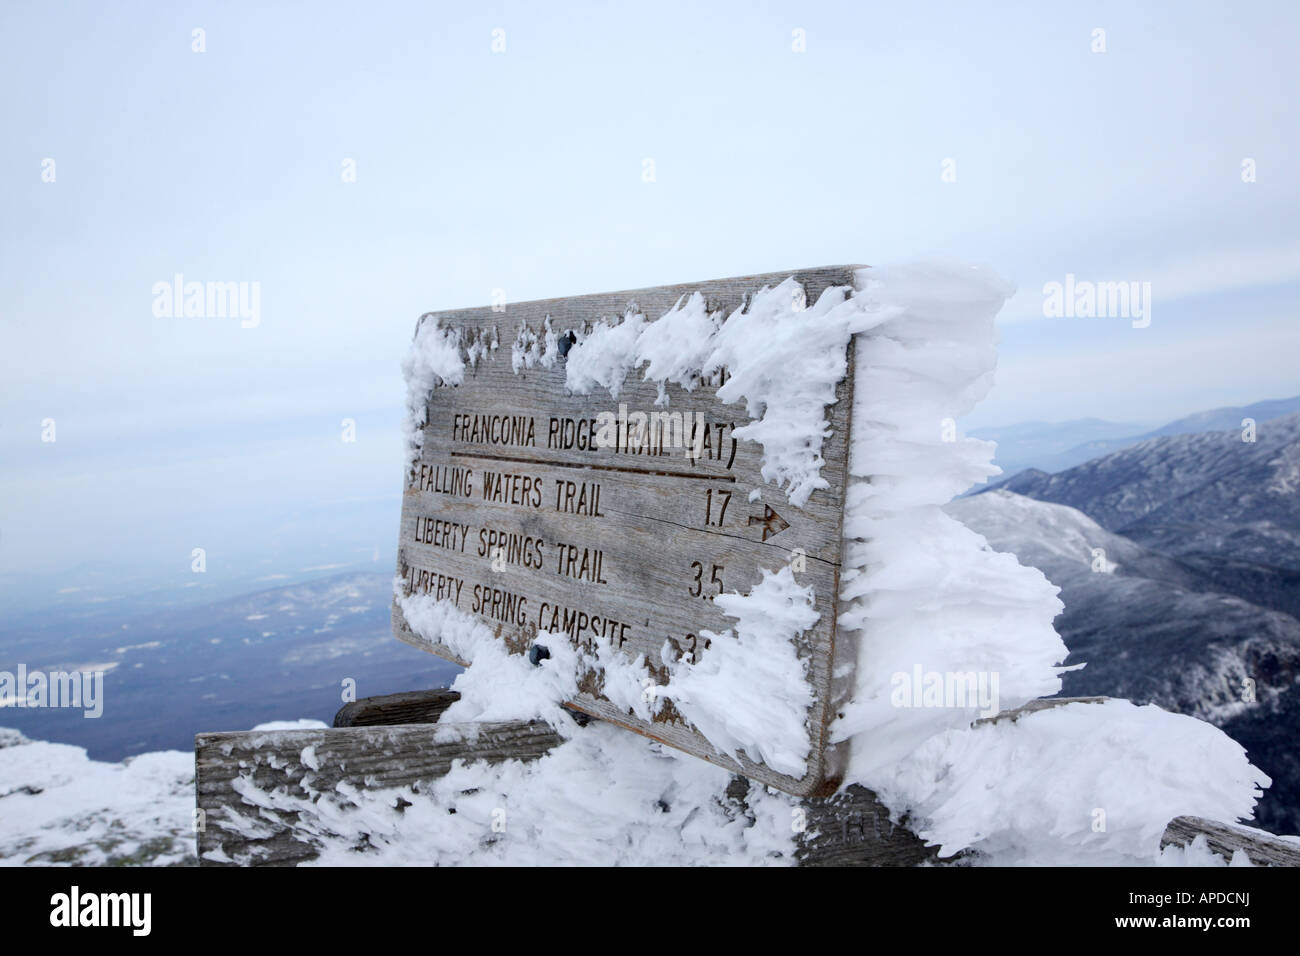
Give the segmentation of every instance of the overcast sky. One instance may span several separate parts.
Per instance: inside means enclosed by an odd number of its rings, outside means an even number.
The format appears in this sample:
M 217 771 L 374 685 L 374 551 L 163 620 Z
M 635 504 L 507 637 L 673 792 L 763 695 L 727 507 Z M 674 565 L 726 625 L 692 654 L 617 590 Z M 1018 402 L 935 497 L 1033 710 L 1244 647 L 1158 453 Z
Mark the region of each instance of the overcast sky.
M 296 562 L 394 549 L 400 470 L 400 360 L 417 316 L 426 310 L 487 304 L 495 287 L 516 301 L 835 263 L 883 263 L 937 254 L 989 264 L 1021 289 L 1005 310 L 998 386 L 967 426 L 1086 417 L 1158 423 L 1195 410 L 1300 393 L 1300 125 L 1296 121 L 1300 19 L 1296 4 L 932 4 L 487 4 L 9 3 L 0 8 L 0 323 L 0 573 L 127 559 L 186 574 L 196 545 L 244 562 L 293 541 Z M 1043 318 L 1042 286 L 1066 277 L 1153 283 L 1150 327 L 1121 318 Z M 260 283 L 260 323 L 155 316 L 153 286 L 180 273 L 190 280 Z M 357 420 L 357 443 L 340 441 L 341 419 Z M 41 442 L 44 419 L 56 421 L 57 442 Z

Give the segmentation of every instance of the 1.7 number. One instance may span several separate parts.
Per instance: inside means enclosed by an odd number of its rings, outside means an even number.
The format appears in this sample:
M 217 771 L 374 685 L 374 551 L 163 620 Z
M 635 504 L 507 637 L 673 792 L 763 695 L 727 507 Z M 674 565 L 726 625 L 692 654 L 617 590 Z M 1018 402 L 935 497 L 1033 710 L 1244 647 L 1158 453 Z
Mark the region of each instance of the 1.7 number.
M 706 526 L 722 527 L 726 510 L 732 495 L 732 491 L 719 490 L 715 493 L 714 489 L 708 489 L 706 493 Z

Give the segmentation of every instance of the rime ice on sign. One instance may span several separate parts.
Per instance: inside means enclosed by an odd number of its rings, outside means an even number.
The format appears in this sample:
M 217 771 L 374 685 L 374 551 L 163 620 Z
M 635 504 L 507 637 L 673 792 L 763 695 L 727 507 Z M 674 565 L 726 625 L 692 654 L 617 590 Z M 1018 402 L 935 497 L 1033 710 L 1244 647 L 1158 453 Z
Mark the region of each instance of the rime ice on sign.
M 577 653 L 575 707 L 793 793 L 812 794 L 833 787 L 841 770 L 826 730 L 835 713 L 835 627 L 852 373 L 846 356 L 852 332 L 867 322 L 851 300 L 854 268 L 844 267 L 509 306 L 504 313 L 487 308 L 422 316 L 409 366 L 412 461 L 405 477 L 398 564 L 399 598 L 426 596 L 482 623 L 515 654 L 566 640 Z M 397 601 L 394 630 L 403 640 L 465 663 L 436 633 L 415 633 Z M 798 353 L 782 346 L 783 336 L 801 341 Z M 539 666 L 557 666 L 536 650 Z M 485 346 L 513 339 L 512 349 Z

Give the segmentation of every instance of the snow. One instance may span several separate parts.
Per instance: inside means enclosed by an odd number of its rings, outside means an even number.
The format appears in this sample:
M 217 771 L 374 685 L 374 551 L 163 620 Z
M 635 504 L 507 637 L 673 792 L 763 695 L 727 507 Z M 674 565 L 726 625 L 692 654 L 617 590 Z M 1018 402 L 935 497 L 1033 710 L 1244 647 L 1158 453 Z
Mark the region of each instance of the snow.
M 717 634 L 704 630 L 700 636 L 710 641 L 709 651 L 696 662 L 677 660 L 666 644 L 663 656 L 670 672 L 667 685 L 655 688 L 657 694 L 672 700 L 678 711 L 722 753 L 734 756 L 741 750 L 753 760 L 797 778 L 805 775 L 810 746 L 805 716 L 813 700 L 804 662 L 799 659 L 793 638 L 812 628 L 818 619 L 811 586 L 799 586 L 789 566 L 774 574 L 763 570 L 761 582 L 747 595 L 725 593 L 714 600 L 727 615 L 737 620 L 736 628 Z
M 194 861 L 194 754 L 174 751 L 147 753 L 116 764 L 89 760 L 84 748 L 54 743 L 30 741 L 17 731 L 0 728 L 0 865 L 68 863 L 87 866 L 134 864 L 167 865 Z
M 1068 652 L 1051 623 L 1061 608 L 1056 589 L 1040 573 L 986 547 L 985 541 L 941 510 L 953 496 L 994 473 L 991 443 L 969 438 L 945 441 L 943 424 L 967 413 L 992 385 L 996 312 L 1011 288 L 983 269 L 930 264 L 871 270 L 860 276 L 861 295 L 890 318 L 856 341 L 856 376 L 849 486 L 846 493 L 840 633 L 858 644 L 854 690 L 832 732 L 835 740 L 850 741 L 850 778 L 867 785 L 934 735 L 971 724 L 979 707 L 899 708 L 892 701 L 893 675 L 914 671 L 996 674 L 1003 710 L 1060 691 L 1060 663 Z
M 558 357 L 558 339 L 548 318 L 544 324 L 543 333 L 540 337 L 527 328 L 526 323 L 521 323 L 515 341 L 512 346 L 512 368 L 517 373 L 522 369 L 530 369 L 537 366 L 548 368 L 553 366 Z
M 1152 861 L 1168 821 L 1183 815 L 1229 821 L 1252 814 L 1256 787 L 1269 779 L 1249 764 L 1243 749 L 1220 731 L 1196 719 L 1120 700 L 1101 703 L 1074 703 L 967 729 L 949 730 L 926 741 L 913 753 L 873 779 L 879 796 L 893 811 L 910 813 L 914 829 L 945 856 L 968 847 L 978 847 L 987 859 L 1002 865 L 1132 865 Z
M 811 308 L 802 308 L 802 290 L 793 278 L 755 295 L 746 311 L 734 313 L 719 329 L 705 372 L 725 366 L 730 376 L 716 394 L 724 402 L 744 401 L 753 422 L 735 431 L 735 438 L 758 441 L 764 447 L 762 477 L 787 491 L 792 506 L 803 507 L 814 490 L 829 486 L 820 473 L 822 443 L 830 433 L 824 409 L 835 401 L 835 388 L 847 371 L 847 346 L 853 334 L 869 329 L 890 318 L 891 309 L 875 310 L 845 288 L 827 289 Z
M 1195 837 L 1191 844 L 1186 847 L 1171 845 L 1162 849 L 1156 861 L 1157 865 L 1168 867 L 1223 867 L 1227 866 L 1238 867 L 1248 867 L 1254 865 L 1245 851 L 1240 849 L 1236 850 L 1230 860 L 1214 852 L 1209 846 L 1206 836 L 1202 834 Z
M 507 865 L 511 866 L 616 865 L 670 866 L 735 864 L 776 865 L 790 863 L 793 828 L 788 796 L 754 788 L 745 807 L 723 795 L 731 774 L 704 761 L 688 758 L 608 724 L 597 721 L 539 760 L 489 764 L 457 762 L 448 773 L 415 792 L 408 787 L 360 793 L 346 784 L 317 790 L 305 779 L 306 797 L 284 789 L 257 790 L 247 776 L 235 784 L 250 806 L 246 815 L 214 823 L 252 835 L 262 832 L 257 810 L 302 811 L 296 836 L 317 845 L 321 855 L 309 865 Z
M 637 338 L 635 359 L 638 364 L 645 363 L 644 378 L 661 383 L 657 404 L 668 404 L 666 384 L 673 383 L 690 392 L 699 384 L 702 369 L 707 366 L 722 314 L 708 312 L 703 296 L 695 293 L 681 301 L 656 321 L 644 327 Z
M 574 393 L 587 394 L 596 387 L 604 387 L 612 398 L 616 398 L 636 360 L 636 347 L 639 336 L 646 327 L 646 318 L 638 313 L 628 312 L 619 323 L 599 322 L 571 348 L 566 359 L 566 385 Z
M 812 308 L 804 308 L 801 287 L 792 277 L 774 287 L 759 290 L 748 303 L 724 318 L 706 313 L 703 298 L 695 294 L 651 323 L 639 314 L 629 314 L 618 323 L 600 322 L 572 348 L 566 362 L 566 385 L 572 392 L 586 394 L 601 386 L 616 398 L 628 374 L 645 363 L 644 379 L 659 383 L 661 402 L 666 400 L 665 384 L 672 381 L 690 388 L 702 377 L 726 368 L 730 376 L 717 392 L 725 403 L 744 403 L 753 420 L 735 432 L 735 438 L 758 441 L 764 449 L 762 478 L 788 491 L 791 502 L 801 508 L 815 489 L 828 487 L 820 472 L 822 443 L 829 433 L 824 408 L 835 401 L 835 388 L 846 372 L 846 347 L 853 334 L 871 328 L 891 313 L 870 310 L 846 288 L 827 289 Z
M 856 383 L 849 487 L 846 498 L 840 630 L 858 645 L 854 690 L 832 732 L 850 748 L 848 778 L 877 792 L 897 820 L 907 814 L 910 826 L 948 855 L 971 848 L 987 863 L 1153 862 L 1164 827 L 1173 816 L 1188 813 L 1229 821 L 1249 816 L 1267 776 L 1249 764 L 1242 748 L 1208 723 L 1121 701 L 1059 708 L 971 727 L 977 707 L 894 707 L 891 678 L 919 665 L 929 672 L 997 675 L 1002 710 L 1058 692 L 1066 649 L 1051 623 L 1061 609 L 1056 590 L 1041 573 L 989 548 L 986 541 L 941 510 L 954 496 L 995 473 L 991 443 L 968 438 L 945 441 L 944 425 L 967 413 L 992 385 L 996 312 L 1011 289 L 983 269 L 929 263 L 867 271 L 859 276 L 860 295 L 891 317 L 856 341 Z M 1094 833 L 1095 810 L 1104 811 L 1107 830 Z
M 401 578 L 394 581 L 394 595 L 412 632 L 433 644 L 440 643 L 467 666 L 451 686 L 462 695 L 444 714 L 440 722 L 454 723 L 473 721 L 523 720 L 544 719 L 564 732 L 573 724 L 559 705 L 577 695 L 577 676 L 586 656 L 568 641 L 567 636 L 555 641 L 540 633 L 535 643 L 545 646 L 552 656 L 534 667 L 526 655 L 511 654 L 486 624 L 447 601 L 436 601 L 428 594 L 403 595 Z
M 601 640 L 592 653 L 573 646 L 565 634 L 538 633 L 535 642 L 551 654 L 534 666 L 525 655 L 511 654 L 484 622 L 429 594 L 404 594 L 401 579 L 394 579 L 395 597 L 412 632 L 432 645 L 439 644 L 468 665 L 451 686 L 462 695 L 442 716 L 444 722 L 544 719 L 569 735 L 574 727 L 559 705 L 577 695 L 580 674 L 591 672 L 602 674 L 605 697 L 647 721 L 667 699 L 722 753 L 736 755 L 738 751 L 773 768 L 800 776 L 805 772 L 810 746 L 805 718 L 812 699 L 804 663 L 796 653 L 794 640 L 818 621 L 811 587 L 797 584 L 788 566 L 775 573 L 764 571 L 762 580 L 747 596 L 729 592 L 714 599 L 738 625 L 719 634 L 703 630 L 700 637 L 711 642 L 709 653 L 693 664 L 678 659 L 666 643 L 663 654 L 669 680 L 658 685 L 642 655 L 631 660 Z
M 271 721 L 259 724 L 253 727 L 252 731 L 302 730 L 326 728 L 328 725 L 321 721 L 313 719 L 300 719 L 294 720 Z
M 458 384 L 463 381 L 466 363 L 462 357 L 461 344 L 455 333 L 441 326 L 437 320 L 426 318 L 419 323 L 413 342 L 402 367 L 407 387 L 406 412 L 402 428 L 407 441 L 409 458 L 416 459 L 423 442 L 423 427 L 426 422 L 428 396 L 434 387 L 440 384 Z

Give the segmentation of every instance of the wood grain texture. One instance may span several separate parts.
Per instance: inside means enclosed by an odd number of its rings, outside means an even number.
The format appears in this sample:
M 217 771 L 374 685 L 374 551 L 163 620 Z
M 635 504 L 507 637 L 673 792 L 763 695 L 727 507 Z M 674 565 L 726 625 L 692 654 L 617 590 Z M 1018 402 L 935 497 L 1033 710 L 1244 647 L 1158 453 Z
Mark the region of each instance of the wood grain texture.
M 376 726 L 436 723 L 448 707 L 460 698 L 460 693 L 443 688 L 429 690 L 406 692 L 363 698 L 345 705 L 335 714 L 333 727 Z
M 892 823 L 889 812 L 873 792 L 854 783 L 833 796 L 805 799 L 802 805 L 805 811 L 804 829 L 798 840 L 797 860 L 800 866 L 912 866 L 924 864 L 950 864 L 963 860 L 961 853 L 949 859 L 939 859 L 937 847 L 928 846 L 904 824 Z
M 1192 816 L 1182 816 L 1171 821 L 1165 829 L 1161 842 L 1162 847 L 1172 845 L 1187 847 L 1199 836 L 1204 836 L 1209 848 L 1214 852 L 1229 859 L 1239 850 L 1244 851 L 1254 865 L 1295 867 L 1300 865 L 1300 841 L 1285 840 L 1264 831 L 1235 824 L 1228 824 Z
M 668 384 L 668 406 L 655 405 L 660 390 L 633 371 L 616 399 L 599 387 L 589 395 L 569 395 L 565 388 L 565 359 L 514 372 L 510 349 L 521 326 L 540 336 L 547 322 L 555 335 L 620 318 L 631 308 L 653 320 L 697 290 L 712 310 L 736 310 L 764 286 L 774 286 L 792 275 L 802 283 L 810 303 L 832 286 L 853 286 L 856 266 L 838 266 L 572 298 L 509 304 L 502 313 L 486 308 L 427 314 L 420 319 L 458 330 L 464 343 L 499 342 L 468 372 L 462 385 L 436 387 L 430 397 L 421 457 L 405 475 L 397 570 L 407 590 L 446 598 L 490 627 L 515 653 L 527 652 L 539 630 L 567 631 L 572 642 L 590 647 L 597 637 L 612 639 L 629 661 L 643 654 L 656 682 L 668 681 L 662 650 L 698 661 L 709 655 L 710 637 L 735 625 L 710 599 L 719 592 L 747 593 L 769 572 L 789 565 L 797 550 L 807 556 L 797 583 L 814 587 L 819 621 L 795 643 L 815 698 L 804 722 L 812 745 L 805 774 L 797 776 L 719 753 L 670 704 L 652 721 L 641 720 L 602 696 L 600 672 L 584 674 L 572 706 L 799 796 L 832 792 L 841 778 L 845 755 L 830 744 L 828 729 L 846 682 L 831 677 L 852 662 L 836 642 L 843 503 L 853 386 L 852 363 L 826 416 L 831 432 L 824 443 L 822 476 L 828 483 L 799 508 L 761 478 L 762 450 L 755 442 L 733 440 L 730 433 L 750 420 L 743 407 L 718 402 L 715 381 L 689 391 Z M 620 404 L 631 411 L 681 413 L 712 435 L 709 454 L 695 460 L 677 447 L 642 456 L 605 448 L 555 447 L 550 422 L 592 422 L 600 412 L 618 413 Z M 534 424 L 533 444 L 519 432 L 506 441 L 465 427 L 476 415 Z M 392 625 L 399 639 L 463 664 L 448 647 L 415 635 L 395 602 Z M 566 494 L 580 488 L 588 496 L 586 513 Z M 483 493 L 498 481 L 504 475 L 504 500 Z M 492 567 L 498 545 L 507 559 Z
M 964 861 L 964 854 L 958 854 L 948 859 L 939 859 L 937 847 L 927 847 L 921 839 L 904 825 L 897 825 L 891 822 L 889 813 L 873 792 L 854 783 L 832 796 L 801 799 L 792 810 L 792 829 L 797 830 L 795 860 L 799 867 L 945 865 Z M 748 797 L 756 783 L 740 775 L 733 777 L 724 794 L 725 799 L 738 803 L 743 813 L 748 807 Z M 796 821 L 795 812 L 801 813 L 802 818 Z
M 493 723 L 434 724 L 198 734 L 195 743 L 196 800 L 202 824 L 197 836 L 200 865 L 293 865 L 316 858 L 321 844 L 315 835 L 323 821 L 313 817 L 314 802 L 343 783 L 361 792 L 420 786 L 446 774 L 454 761 L 536 760 L 562 739 L 545 724 L 518 722 Z M 262 794 L 279 794 L 275 802 L 288 806 L 267 806 Z

